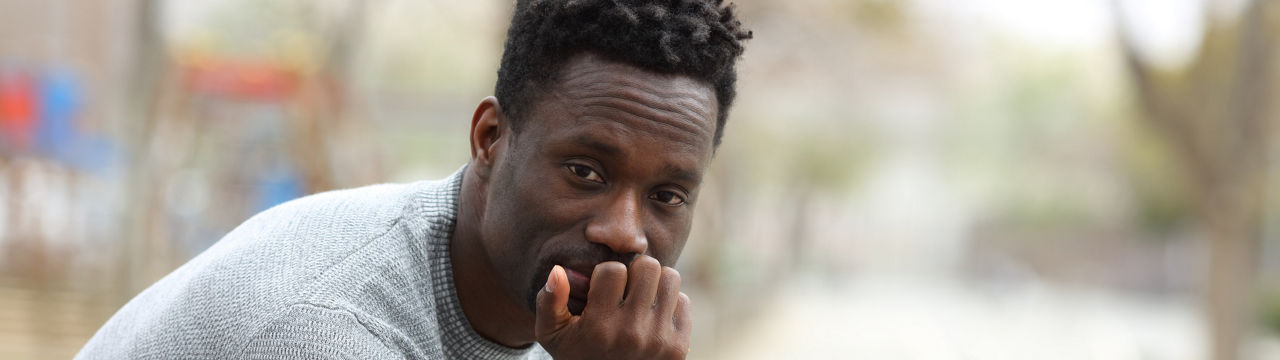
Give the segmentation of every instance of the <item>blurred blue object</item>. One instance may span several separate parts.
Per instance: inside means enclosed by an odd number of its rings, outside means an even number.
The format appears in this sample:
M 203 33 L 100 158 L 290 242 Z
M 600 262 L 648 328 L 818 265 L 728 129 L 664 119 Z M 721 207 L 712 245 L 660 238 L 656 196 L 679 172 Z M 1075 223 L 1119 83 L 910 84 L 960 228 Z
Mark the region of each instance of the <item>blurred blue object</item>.
M 39 81 L 38 91 L 39 95 L 39 124 L 36 137 L 37 148 L 41 152 L 56 158 L 75 147 L 77 136 L 74 122 L 79 111 L 81 103 L 81 95 L 80 86 L 74 75 L 64 70 L 50 70 L 45 72 Z
M 262 211 L 279 204 L 301 196 L 303 192 L 303 188 L 302 179 L 298 177 L 295 171 L 288 167 L 276 167 L 262 177 L 258 179 L 258 191 L 254 213 Z
M 101 136 L 82 133 L 77 124 L 84 103 L 81 83 L 72 72 L 57 68 L 45 71 L 39 82 L 39 117 L 36 141 L 38 151 L 46 156 L 72 167 L 89 172 L 100 173 L 108 169 L 112 163 L 117 147 L 111 139 Z

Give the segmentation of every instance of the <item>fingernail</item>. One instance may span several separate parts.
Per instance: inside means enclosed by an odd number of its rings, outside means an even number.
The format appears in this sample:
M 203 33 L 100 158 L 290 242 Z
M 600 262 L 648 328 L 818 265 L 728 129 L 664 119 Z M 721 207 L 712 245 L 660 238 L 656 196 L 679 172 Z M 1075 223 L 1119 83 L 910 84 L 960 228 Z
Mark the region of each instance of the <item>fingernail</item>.
M 549 275 L 544 289 L 546 292 L 553 293 L 555 289 L 554 275 L 559 266 L 555 265 Z

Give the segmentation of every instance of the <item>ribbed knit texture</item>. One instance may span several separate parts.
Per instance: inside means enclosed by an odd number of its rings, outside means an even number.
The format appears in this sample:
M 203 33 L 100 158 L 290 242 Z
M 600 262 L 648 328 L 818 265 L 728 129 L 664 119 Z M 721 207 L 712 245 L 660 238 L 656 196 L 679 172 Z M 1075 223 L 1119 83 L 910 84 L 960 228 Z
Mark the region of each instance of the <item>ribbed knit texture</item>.
M 550 358 L 538 345 L 516 350 L 485 340 L 470 327 L 457 300 L 449 254 L 462 176 L 461 170 L 444 180 L 401 185 L 380 185 L 318 194 L 285 203 L 252 217 L 210 248 L 132 299 L 104 325 L 77 355 L 77 359 L 535 359 Z

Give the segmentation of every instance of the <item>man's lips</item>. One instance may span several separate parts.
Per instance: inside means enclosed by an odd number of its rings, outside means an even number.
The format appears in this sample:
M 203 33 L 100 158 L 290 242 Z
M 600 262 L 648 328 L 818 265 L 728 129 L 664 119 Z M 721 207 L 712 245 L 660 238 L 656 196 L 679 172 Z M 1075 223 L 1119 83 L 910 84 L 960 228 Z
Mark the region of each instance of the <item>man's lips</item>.
M 570 296 L 585 301 L 589 292 L 590 280 L 590 272 L 583 272 L 583 269 L 576 270 L 566 267 L 564 269 L 570 285 Z

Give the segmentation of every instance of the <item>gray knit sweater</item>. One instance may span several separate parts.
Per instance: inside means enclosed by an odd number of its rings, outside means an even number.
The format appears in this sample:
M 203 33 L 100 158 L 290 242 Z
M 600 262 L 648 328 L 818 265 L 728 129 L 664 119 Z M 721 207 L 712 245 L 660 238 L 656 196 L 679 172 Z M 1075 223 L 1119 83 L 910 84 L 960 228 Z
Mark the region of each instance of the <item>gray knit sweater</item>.
M 401 185 L 379 185 L 314 195 L 285 203 L 252 217 L 206 251 L 151 286 L 119 310 L 79 352 L 77 359 L 509 359 L 550 358 L 537 344 L 525 349 L 510 349 L 480 337 L 465 319 L 456 295 L 449 254 L 462 176 L 461 170 L 445 180 Z

